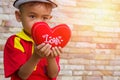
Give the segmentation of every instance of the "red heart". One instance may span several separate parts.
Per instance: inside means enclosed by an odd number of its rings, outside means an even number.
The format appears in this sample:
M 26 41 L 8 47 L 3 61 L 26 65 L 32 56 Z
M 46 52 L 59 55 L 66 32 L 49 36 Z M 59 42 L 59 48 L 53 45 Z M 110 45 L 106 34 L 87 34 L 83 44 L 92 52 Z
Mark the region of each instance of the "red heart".
M 70 39 L 71 35 L 71 31 L 67 25 L 65 24 L 61 24 L 53 28 L 50 28 L 48 24 L 44 22 L 38 22 L 34 24 L 32 28 L 32 37 L 35 42 L 37 45 L 43 43 L 43 42 L 48 43 L 52 45 L 52 47 L 57 46 L 63 47 L 67 44 Z

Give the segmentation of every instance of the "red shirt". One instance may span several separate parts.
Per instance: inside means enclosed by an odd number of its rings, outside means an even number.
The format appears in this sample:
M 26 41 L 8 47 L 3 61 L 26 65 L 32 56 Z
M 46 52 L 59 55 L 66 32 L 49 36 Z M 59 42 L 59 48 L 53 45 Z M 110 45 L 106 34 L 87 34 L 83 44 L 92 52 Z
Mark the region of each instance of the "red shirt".
M 4 51 L 4 67 L 5 77 L 11 77 L 11 80 L 23 80 L 19 78 L 17 74 L 17 72 L 22 65 L 30 58 L 33 53 L 34 46 L 32 45 L 34 45 L 34 41 L 29 37 L 28 37 L 23 31 L 19 33 L 8 38 L 8 39 L 5 46 Z M 39 63 L 36 65 L 35 69 L 32 73 L 27 80 L 56 80 L 56 78 L 51 79 L 47 76 L 46 71 L 47 62 L 46 58 L 42 58 L 44 59 L 41 59 Z M 58 66 L 60 70 L 59 61 L 59 57 L 56 57 L 56 61 L 58 65 Z

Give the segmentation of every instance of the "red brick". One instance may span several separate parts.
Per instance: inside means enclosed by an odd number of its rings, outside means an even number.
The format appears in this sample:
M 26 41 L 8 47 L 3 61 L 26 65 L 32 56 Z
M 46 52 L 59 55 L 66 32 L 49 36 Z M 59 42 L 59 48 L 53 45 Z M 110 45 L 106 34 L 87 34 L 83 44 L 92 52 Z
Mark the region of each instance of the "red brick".
M 97 43 L 96 48 L 103 49 L 116 49 L 117 44 L 114 44 L 111 43 L 107 44 L 98 44 Z

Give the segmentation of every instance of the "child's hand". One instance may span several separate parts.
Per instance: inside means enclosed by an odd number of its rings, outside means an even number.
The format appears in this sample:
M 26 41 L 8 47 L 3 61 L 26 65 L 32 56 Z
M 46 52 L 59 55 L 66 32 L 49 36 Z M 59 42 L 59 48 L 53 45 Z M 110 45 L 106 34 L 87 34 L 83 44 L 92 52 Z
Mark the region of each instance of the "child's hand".
M 49 56 L 51 52 L 51 46 L 52 45 L 43 43 L 35 47 L 35 51 L 34 49 L 35 54 L 36 54 L 41 58 Z
M 63 52 L 61 47 L 53 47 L 51 53 L 50 52 L 50 57 L 53 57 L 60 56 L 62 52 Z

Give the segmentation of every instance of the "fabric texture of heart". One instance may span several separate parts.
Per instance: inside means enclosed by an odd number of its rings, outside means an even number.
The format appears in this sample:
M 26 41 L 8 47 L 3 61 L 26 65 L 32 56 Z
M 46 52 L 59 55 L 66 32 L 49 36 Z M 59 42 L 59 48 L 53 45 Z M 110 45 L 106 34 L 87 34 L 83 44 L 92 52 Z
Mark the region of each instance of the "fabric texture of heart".
M 71 35 L 71 31 L 69 27 L 65 24 L 61 24 L 57 26 L 53 27 L 55 28 L 50 28 L 48 24 L 44 22 L 38 22 L 34 24 L 31 31 L 32 33 L 32 37 L 34 41 L 37 45 L 42 43 L 45 42 L 43 43 L 48 43 L 52 45 L 52 47 L 57 46 L 59 46 L 63 48 L 68 42 L 70 39 Z

